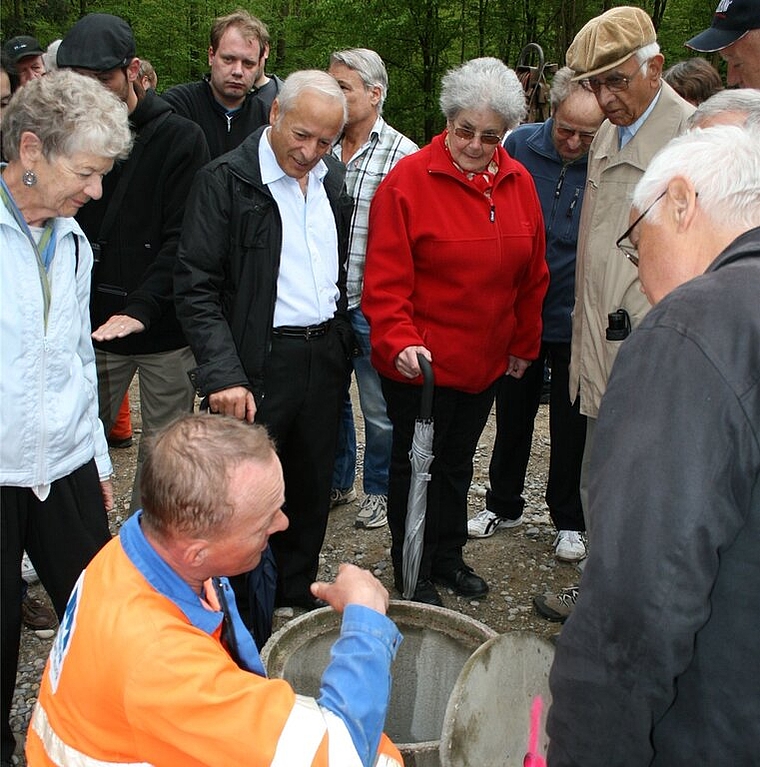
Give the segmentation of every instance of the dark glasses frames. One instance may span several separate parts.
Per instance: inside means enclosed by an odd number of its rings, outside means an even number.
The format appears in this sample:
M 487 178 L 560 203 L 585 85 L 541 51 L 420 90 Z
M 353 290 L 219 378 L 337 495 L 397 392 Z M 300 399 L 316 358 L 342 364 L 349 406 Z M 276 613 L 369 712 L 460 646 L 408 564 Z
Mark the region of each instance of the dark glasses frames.
M 656 197 L 654 201 L 640 214 L 630 226 L 617 240 L 615 245 L 635 267 L 639 267 L 639 260 L 637 247 L 630 242 L 630 236 L 635 228 L 648 214 L 657 202 L 665 196 L 667 189 Z M 624 243 L 625 239 L 629 242 Z

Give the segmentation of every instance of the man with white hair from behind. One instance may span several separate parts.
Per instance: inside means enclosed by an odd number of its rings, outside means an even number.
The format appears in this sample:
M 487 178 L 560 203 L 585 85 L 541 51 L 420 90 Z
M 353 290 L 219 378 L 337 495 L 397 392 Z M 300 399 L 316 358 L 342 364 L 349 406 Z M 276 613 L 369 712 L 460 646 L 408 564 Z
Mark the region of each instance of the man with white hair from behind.
M 689 118 L 687 124 L 688 129 L 697 128 L 706 128 L 721 124 L 752 125 L 760 128 L 760 90 L 745 88 L 741 89 L 727 89 L 715 94 L 700 104 L 697 109 Z
M 643 292 L 653 307 L 619 351 L 601 407 L 591 466 L 590 505 L 595 518 L 590 551 L 576 606 L 560 637 L 550 679 L 553 701 L 547 724 L 550 766 L 718 764 L 754 764 L 760 735 L 760 695 L 754 667 L 760 623 L 755 601 L 760 583 L 757 543 L 760 533 L 760 317 L 760 132 L 757 128 L 726 125 L 691 132 L 674 140 L 653 160 L 635 190 L 629 228 L 617 241 L 622 254 L 638 267 Z

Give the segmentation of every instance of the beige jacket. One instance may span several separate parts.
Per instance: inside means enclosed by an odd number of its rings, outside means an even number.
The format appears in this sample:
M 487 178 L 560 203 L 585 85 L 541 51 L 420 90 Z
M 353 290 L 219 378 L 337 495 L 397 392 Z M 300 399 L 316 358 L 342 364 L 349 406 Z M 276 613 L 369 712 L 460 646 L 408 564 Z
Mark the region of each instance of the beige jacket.
M 615 241 L 628 227 L 630 207 L 633 190 L 652 158 L 670 139 L 683 132 L 688 117 L 695 108 L 679 97 L 670 86 L 663 82 L 659 99 L 652 112 L 630 142 L 621 151 L 616 126 L 605 120 L 598 132 L 590 151 L 585 194 L 581 215 L 576 266 L 576 291 L 573 320 L 569 387 L 571 402 L 580 394 L 580 409 L 584 415 L 596 418 L 614 360 L 622 341 L 606 341 L 608 314 L 622 308 L 627 310 L 634 328 L 650 307 L 640 288 L 637 270 L 615 246 Z

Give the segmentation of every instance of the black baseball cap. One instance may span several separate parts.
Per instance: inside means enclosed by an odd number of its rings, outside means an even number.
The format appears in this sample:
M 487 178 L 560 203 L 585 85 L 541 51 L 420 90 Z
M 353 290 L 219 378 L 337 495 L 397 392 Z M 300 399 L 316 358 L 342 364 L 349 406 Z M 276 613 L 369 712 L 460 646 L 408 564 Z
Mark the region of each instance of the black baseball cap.
M 78 21 L 63 38 L 57 53 L 57 65 L 63 68 L 79 68 L 100 72 L 104 72 L 127 66 L 135 56 L 136 47 L 132 31 L 128 23 L 119 17 L 108 14 L 93 13 L 87 15 Z
M 700 52 L 709 53 L 719 51 L 735 42 L 749 31 L 760 27 L 760 0 L 720 0 L 715 12 L 711 27 L 686 42 L 686 46 Z
M 7 41 L 3 47 L 3 57 L 12 68 L 17 62 L 26 57 L 31 56 L 38 56 L 44 53 L 37 39 L 31 36 L 16 36 Z

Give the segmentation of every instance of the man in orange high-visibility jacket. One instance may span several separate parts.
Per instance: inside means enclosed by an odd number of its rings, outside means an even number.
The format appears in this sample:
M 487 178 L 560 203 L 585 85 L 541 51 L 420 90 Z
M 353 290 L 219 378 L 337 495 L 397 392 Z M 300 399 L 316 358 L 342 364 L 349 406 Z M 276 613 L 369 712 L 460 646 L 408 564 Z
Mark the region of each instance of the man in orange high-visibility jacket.
M 344 564 L 333 584 L 314 583 L 312 593 L 343 613 L 341 633 L 334 645 L 317 700 L 297 695 L 286 681 L 267 679 L 256 647 L 238 614 L 226 577 L 255 568 L 271 534 L 288 526 L 283 510 L 284 487 L 280 465 L 265 429 L 227 416 L 187 415 L 152 438 L 142 477 L 143 511 L 131 517 L 88 566 L 76 584 L 49 659 L 27 737 L 26 754 L 30 767 L 47 765 L 192 767 L 197 765 L 263 767 L 402 766 L 400 753 L 382 732 L 390 691 L 390 666 L 402 637 L 386 615 L 388 592 L 370 573 Z

